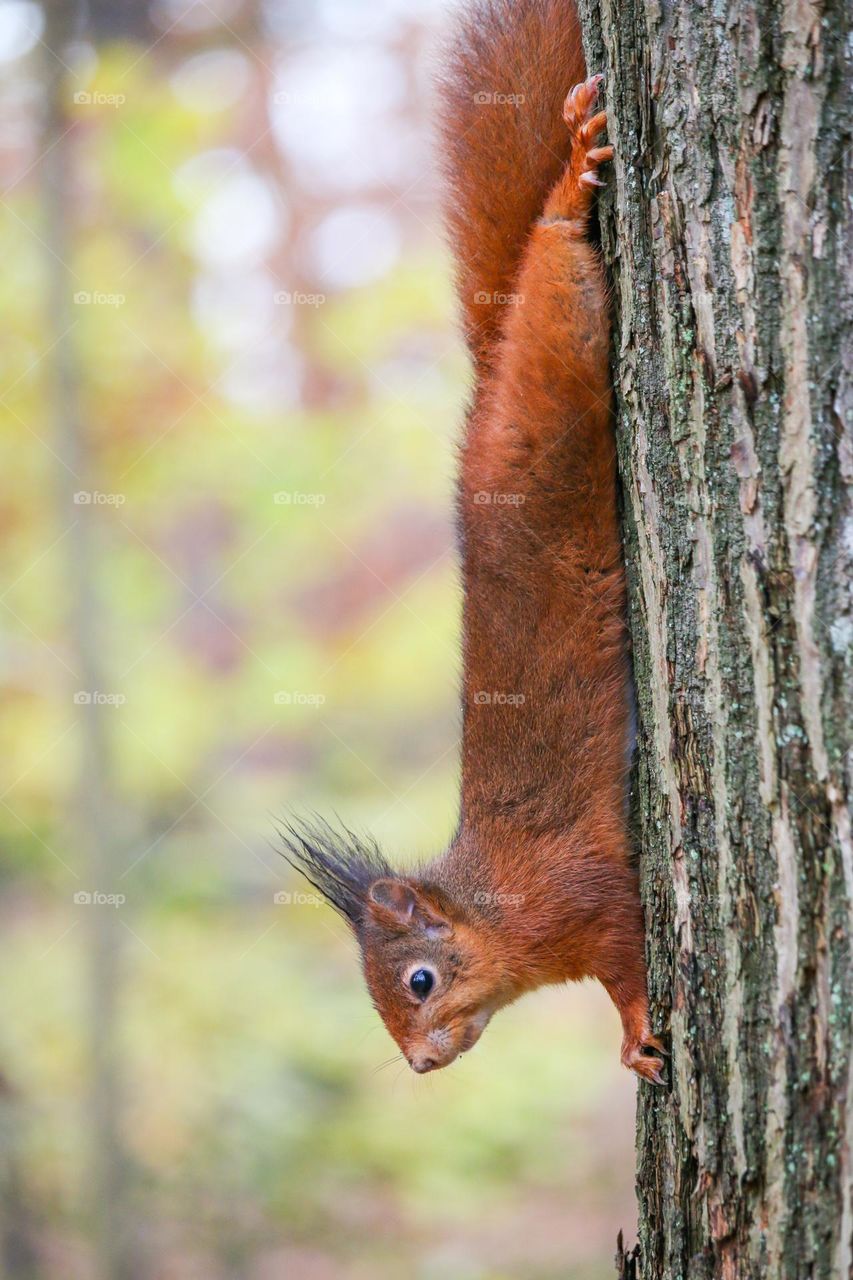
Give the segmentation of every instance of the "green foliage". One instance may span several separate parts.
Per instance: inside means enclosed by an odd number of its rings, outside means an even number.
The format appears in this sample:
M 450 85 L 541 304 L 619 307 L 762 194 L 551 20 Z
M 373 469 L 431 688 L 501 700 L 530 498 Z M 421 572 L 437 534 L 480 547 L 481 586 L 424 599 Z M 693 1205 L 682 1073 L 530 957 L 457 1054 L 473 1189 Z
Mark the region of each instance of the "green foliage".
M 546 993 L 499 1017 L 474 1055 L 440 1077 L 417 1081 L 397 1062 L 374 1074 L 393 1048 L 363 990 L 352 942 L 328 909 L 273 901 L 300 888 L 271 845 L 273 815 L 292 807 L 339 811 L 352 826 L 371 828 L 400 863 L 439 849 L 455 825 L 459 598 L 452 547 L 453 449 L 464 400 L 465 363 L 454 335 L 449 267 L 433 235 L 422 235 L 386 277 L 294 315 L 270 302 L 269 330 L 326 392 L 270 406 L 228 394 L 226 373 L 253 349 L 224 350 L 195 299 L 203 271 L 193 254 L 193 222 L 215 182 L 186 167 L 212 148 L 240 147 L 226 113 L 197 114 L 178 104 L 158 59 L 124 46 L 101 50 L 89 90 L 126 97 L 122 108 L 73 105 L 69 145 L 76 176 L 72 270 L 77 290 L 71 340 L 94 473 L 79 485 L 110 500 L 62 507 L 50 384 L 57 335 L 46 300 L 38 184 L 24 181 L 0 210 L 1 298 L 8 319 L 0 423 L 10 483 L 2 496 L 3 642 L 9 657 L 0 729 L 7 778 L 0 813 L 6 888 L 6 968 L 18 977 L 0 995 L 0 1059 L 17 1119 L 14 1158 L 35 1217 L 59 1243 L 43 1274 L 67 1277 L 71 1242 L 87 1236 L 88 938 L 94 911 L 115 911 L 122 948 L 117 1044 L 124 1079 L 121 1108 L 134 1208 L 148 1251 L 193 1255 L 203 1275 L 251 1274 L 250 1259 L 279 1248 L 276 1274 L 470 1280 L 578 1276 L 630 1214 L 630 1172 L 606 1164 L 628 1120 L 632 1087 L 617 1067 L 618 1021 L 600 993 Z M 118 814 L 113 885 L 90 885 L 74 819 L 80 783 L 80 675 L 68 635 L 68 530 L 76 519 L 95 522 L 99 554 L 93 570 L 103 610 L 104 707 Z M 94 890 L 125 895 L 119 908 L 76 904 L 73 895 Z M 610 1203 L 609 1216 L 589 1221 L 590 1194 Z M 583 1128 L 591 1112 L 608 1140 Z

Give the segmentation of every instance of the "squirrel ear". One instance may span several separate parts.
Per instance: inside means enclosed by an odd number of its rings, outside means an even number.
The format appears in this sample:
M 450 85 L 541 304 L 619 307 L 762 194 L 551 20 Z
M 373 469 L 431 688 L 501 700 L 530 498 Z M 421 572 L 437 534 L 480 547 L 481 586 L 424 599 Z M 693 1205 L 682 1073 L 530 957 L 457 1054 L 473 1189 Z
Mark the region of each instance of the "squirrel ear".
M 398 929 L 420 929 L 432 938 L 452 933 L 452 924 L 429 899 L 425 894 L 410 884 L 396 879 L 384 878 L 374 882 L 370 887 L 368 898 L 368 906 L 371 913 L 380 923 L 389 924 Z

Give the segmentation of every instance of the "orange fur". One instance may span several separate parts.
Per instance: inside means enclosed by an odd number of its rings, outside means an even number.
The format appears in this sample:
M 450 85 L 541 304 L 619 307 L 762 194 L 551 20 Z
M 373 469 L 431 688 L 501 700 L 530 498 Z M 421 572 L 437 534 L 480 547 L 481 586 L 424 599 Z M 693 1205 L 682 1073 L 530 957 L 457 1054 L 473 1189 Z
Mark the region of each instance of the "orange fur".
M 599 167 L 613 152 L 596 144 L 606 119 L 595 106 L 600 76 L 587 81 L 574 8 L 563 0 L 480 0 L 463 17 L 444 82 L 444 138 L 449 190 L 448 224 L 458 263 L 458 288 L 478 382 L 462 445 L 459 500 L 464 596 L 464 686 L 461 811 L 458 832 L 446 852 L 416 875 L 396 876 L 369 854 L 338 856 L 331 837 L 290 828 L 289 852 L 342 909 L 359 937 L 368 987 L 390 1032 L 417 1071 L 444 1065 L 475 1042 L 492 1013 L 534 986 L 592 976 L 602 981 L 623 1017 L 623 1062 L 645 1077 L 659 1081 L 662 1064 L 648 1021 L 642 916 L 626 825 L 629 705 L 624 576 L 617 508 L 615 451 L 608 366 L 609 322 L 603 267 L 585 232 Z M 407 986 L 413 967 L 427 968 L 435 986 L 422 1001 Z

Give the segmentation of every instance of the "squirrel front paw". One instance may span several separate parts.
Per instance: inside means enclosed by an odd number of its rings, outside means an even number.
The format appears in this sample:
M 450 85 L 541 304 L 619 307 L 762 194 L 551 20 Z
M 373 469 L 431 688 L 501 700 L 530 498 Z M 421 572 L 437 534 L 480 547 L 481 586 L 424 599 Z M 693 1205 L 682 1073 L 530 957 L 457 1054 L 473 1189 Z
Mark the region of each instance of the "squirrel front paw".
M 667 1083 L 663 1075 L 665 1049 L 660 1039 L 645 1028 L 638 1034 L 626 1033 L 623 1040 L 621 1056 L 622 1064 L 650 1083 L 663 1086 Z
M 595 142 L 606 126 L 607 112 L 594 110 L 603 76 L 598 74 L 574 86 L 565 99 L 563 115 L 572 137 L 572 151 L 563 176 L 559 179 L 551 193 L 545 207 L 545 220 L 585 220 L 590 208 L 595 188 L 604 185 L 597 176 L 599 166 L 613 157 L 614 149 L 609 145 L 595 147 Z

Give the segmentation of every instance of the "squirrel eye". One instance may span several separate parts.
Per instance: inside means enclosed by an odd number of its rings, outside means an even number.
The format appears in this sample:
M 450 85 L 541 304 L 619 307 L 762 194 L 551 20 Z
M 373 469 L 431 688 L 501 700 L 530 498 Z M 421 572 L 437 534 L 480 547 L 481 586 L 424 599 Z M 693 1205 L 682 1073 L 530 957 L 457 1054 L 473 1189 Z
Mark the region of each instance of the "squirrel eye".
M 434 976 L 427 968 L 419 968 L 412 973 L 409 979 L 409 986 L 411 990 L 418 998 L 423 999 L 427 996 L 433 987 L 434 983 Z

